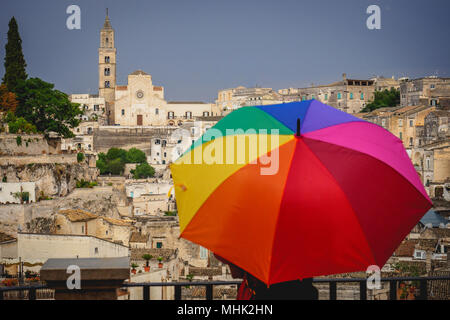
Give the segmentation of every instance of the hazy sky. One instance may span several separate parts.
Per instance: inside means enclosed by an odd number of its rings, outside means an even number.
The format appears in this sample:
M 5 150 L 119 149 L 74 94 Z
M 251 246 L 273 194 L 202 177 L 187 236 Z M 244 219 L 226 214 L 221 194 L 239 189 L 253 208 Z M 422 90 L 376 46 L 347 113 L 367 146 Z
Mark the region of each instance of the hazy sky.
M 344 71 L 349 77 L 365 78 L 377 75 L 419 77 L 429 75 L 450 76 L 449 0 L 326 0 L 135 0 L 119 1 L 97 0 L 70 1 L 62 0 L 0 0 L 0 76 L 4 73 L 4 48 L 9 19 L 14 15 L 18 22 L 29 75 L 54 83 L 58 89 L 68 93 L 98 93 L 97 59 L 99 42 L 99 32 L 105 19 L 105 8 L 109 7 L 109 16 L 114 29 L 118 60 L 117 72 L 118 84 L 126 84 L 127 75 L 138 68 L 151 74 L 155 85 L 164 85 L 167 100 L 193 100 L 214 101 L 218 90 L 240 85 L 279 88 L 308 86 L 312 83 L 323 84 L 339 80 Z M 66 25 L 66 7 L 75 3 L 81 7 L 81 30 L 67 30 Z M 381 30 L 368 30 L 366 9 L 372 3 L 381 7 Z

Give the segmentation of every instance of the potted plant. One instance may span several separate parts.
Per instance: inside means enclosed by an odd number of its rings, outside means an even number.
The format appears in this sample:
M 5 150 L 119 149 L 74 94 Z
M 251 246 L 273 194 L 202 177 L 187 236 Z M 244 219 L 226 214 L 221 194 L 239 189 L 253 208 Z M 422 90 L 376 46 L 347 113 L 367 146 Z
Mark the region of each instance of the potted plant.
M 141 257 L 145 260 L 146 260 L 146 266 L 144 268 L 145 272 L 149 272 L 150 271 L 149 260 L 150 260 L 154 257 L 153 256 L 149 254 L 145 254 Z
M 161 256 L 156 259 L 159 261 L 158 266 L 160 268 L 164 267 L 163 266 L 163 262 L 162 264 L 163 256 L 162 258 Z
M 186 278 L 189 282 L 193 282 L 192 281 L 194 277 L 194 275 L 192 274 L 188 274 L 187 276 L 186 274 Z M 191 287 L 188 285 L 184 287 L 187 288 L 187 289 Z
M 133 263 L 131 264 L 132 270 L 130 271 L 134 274 L 136 274 L 136 268 L 139 266 L 137 264 Z

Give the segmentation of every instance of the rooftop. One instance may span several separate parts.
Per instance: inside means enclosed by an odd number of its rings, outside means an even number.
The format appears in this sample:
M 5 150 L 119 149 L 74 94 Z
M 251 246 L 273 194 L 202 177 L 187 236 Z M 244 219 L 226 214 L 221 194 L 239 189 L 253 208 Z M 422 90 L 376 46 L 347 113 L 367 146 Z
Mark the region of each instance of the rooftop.
M 94 214 L 84 210 L 80 209 L 62 209 L 64 210 L 59 210 L 58 214 L 59 213 L 66 216 L 66 218 L 70 220 L 72 222 L 83 222 L 91 220 L 98 218 L 98 216 Z

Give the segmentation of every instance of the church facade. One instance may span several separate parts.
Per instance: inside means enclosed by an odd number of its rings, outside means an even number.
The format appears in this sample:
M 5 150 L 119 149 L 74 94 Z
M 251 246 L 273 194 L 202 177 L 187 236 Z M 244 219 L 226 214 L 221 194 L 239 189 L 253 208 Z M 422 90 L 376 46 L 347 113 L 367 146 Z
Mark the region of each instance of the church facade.
M 138 70 L 128 75 L 127 85 L 118 85 L 116 80 L 117 62 L 117 50 L 115 46 L 115 35 L 108 14 L 105 19 L 104 25 L 100 32 L 100 45 L 98 53 L 99 58 L 98 62 L 99 82 L 99 97 L 104 99 L 105 103 L 105 111 L 108 125 L 131 126 L 179 126 L 188 121 L 192 121 L 199 117 L 216 116 L 221 114 L 215 104 L 199 102 L 183 101 L 169 102 L 165 100 L 164 93 L 164 87 L 153 84 L 151 75 L 141 70 Z

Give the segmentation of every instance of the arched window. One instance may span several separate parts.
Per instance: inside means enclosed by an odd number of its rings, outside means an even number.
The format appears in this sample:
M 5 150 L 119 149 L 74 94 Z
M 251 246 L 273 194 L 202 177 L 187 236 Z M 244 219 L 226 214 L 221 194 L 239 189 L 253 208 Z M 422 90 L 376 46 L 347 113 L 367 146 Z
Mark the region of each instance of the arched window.
M 125 110 L 123 108 L 121 111 L 122 116 L 126 115 L 125 114 Z
M 192 112 L 190 111 L 186 111 L 185 116 L 186 119 L 192 119 Z
M 109 56 L 105 56 L 105 63 L 110 63 L 110 57 Z
M 159 110 L 157 107 L 155 110 L 155 115 L 158 115 L 159 114 Z
M 105 68 L 104 70 L 104 74 L 105 76 L 109 76 L 110 74 L 110 68 Z
M 110 81 L 105 81 L 105 88 L 109 88 L 110 86 Z
M 174 119 L 174 112 L 173 111 L 169 111 L 168 114 L 168 119 Z

